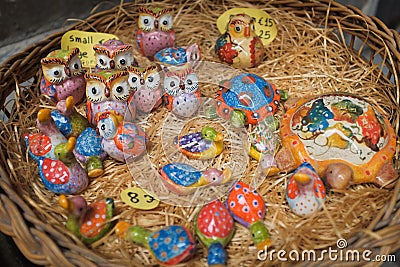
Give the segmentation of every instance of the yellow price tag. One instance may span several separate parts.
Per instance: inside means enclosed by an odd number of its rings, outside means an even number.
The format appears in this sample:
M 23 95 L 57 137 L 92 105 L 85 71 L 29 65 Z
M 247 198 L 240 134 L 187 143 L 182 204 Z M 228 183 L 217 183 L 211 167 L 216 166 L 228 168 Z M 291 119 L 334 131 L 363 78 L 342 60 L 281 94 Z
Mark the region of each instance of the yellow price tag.
M 264 11 L 259 9 L 249 8 L 234 8 L 229 10 L 228 10 L 221 15 L 217 20 L 217 27 L 221 34 L 226 32 L 227 26 L 231 15 L 240 14 L 247 14 L 255 19 L 255 29 L 256 33 L 260 38 L 264 45 L 267 45 L 272 42 L 275 38 L 277 34 L 277 30 L 276 25 L 274 21 L 270 15 Z
M 158 206 L 160 201 L 158 199 L 142 189 L 137 187 L 132 187 L 134 188 L 129 188 L 122 191 L 120 195 L 121 198 L 123 202 L 132 207 L 137 209 L 146 210 L 150 210 L 155 208 Z
M 95 53 L 93 49 L 93 45 L 97 44 L 101 44 L 110 39 L 119 39 L 118 37 L 112 34 L 96 32 L 89 32 L 76 30 L 72 30 L 67 32 L 62 36 L 61 43 L 61 49 L 68 50 L 77 47 L 81 51 L 79 56 L 81 60 L 83 67 L 88 68 L 92 68 L 96 66 Z

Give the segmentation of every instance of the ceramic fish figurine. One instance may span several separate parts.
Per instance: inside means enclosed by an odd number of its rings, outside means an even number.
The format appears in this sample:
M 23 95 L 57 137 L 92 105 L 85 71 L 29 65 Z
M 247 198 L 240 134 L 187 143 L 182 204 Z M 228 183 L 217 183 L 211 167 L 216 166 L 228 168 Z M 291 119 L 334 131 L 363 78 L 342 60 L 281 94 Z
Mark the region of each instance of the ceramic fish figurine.
M 173 17 L 171 13 L 175 10 L 171 8 L 145 7 L 139 7 L 138 12 L 139 12 L 138 25 L 139 29 L 137 32 L 136 39 L 138 47 L 142 54 L 152 60 L 155 54 L 159 51 L 165 48 L 175 46 L 175 33 L 172 27 L 173 25 Z
M 309 162 L 328 186 L 337 189 L 344 189 L 353 184 L 373 183 L 379 186 L 391 187 L 398 178 L 398 171 L 394 168 L 392 160 L 396 150 L 396 141 L 397 137 L 393 128 L 388 120 L 382 116 L 379 109 L 360 97 L 351 94 L 341 93 L 329 93 L 307 99 L 300 99 L 289 106 L 282 120 L 280 131 L 282 138 L 282 148 L 275 156 L 279 168 L 284 171 L 290 171 L 297 168 L 303 162 Z
M 160 171 L 161 177 L 165 185 L 173 192 L 180 195 L 186 195 L 191 193 L 199 187 L 206 186 L 217 185 L 225 183 L 230 180 L 231 176 L 231 172 L 228 168 L 221 171 L 214 168 L 210 168 L 204 171 L 199 170 L 190 165 L 183 163 L 171 163 L 164 166 Z
M 75 137 L 70 137 L 67 143 L 57 145 L 54 151 L 57 159 L 41 157 L 38 160 L 39 173 L 42 181 L 46 188 L 57 194 L 75 194 L 79 193 L 87 188 L 89 182 L 88 177 L 86 172 L 76 160 L 73 154 L 73 151 L 76 141 Z
M 117 117 L 113 111 L 103 112 L 99 117 L 99 121 L 97 124 L 97 130 L 102 138 L 101 144 L 104 151 L 106 151 L 109 156 L 119 161 L 124 161 L 128 158 L 135 158 L 141 156 L 146 150 L 146 143 L 147 137 L 144 131 L 133 123 L 125 122 L 121 121 L 118 115 Z
M 265 53 L 265 49 L 261 40 L 255 32 L 255 22 L 253 18 L 245 14 L 237 14 L 235 15 L 231 15 L 230 19 L 227 25 L 226 32 L 217 39 L 215 47 L 215 51 L 221 60 L 231 65 L 236 68 L 249 68 L 257 66 L 263 61 Z
M 175 145 L 177 145 L 180 151 L 190 159 L 196 159 L 207 160 L 215 157 L 219 155 L 223 150 L 223 134 L 217 132 L 214 128 L 209 126 L 206 126 L 202 128 L 201 132 L 197 132 L 189 134 L 182 136 L 177 136 L 174 141 Z
M 161 50 L 155 54 L 154 59 L 157 63 L 163 66 L 166 65 L 171 66 L 171 65 L 175 66 L 182 65 L 189 63 L 193 69 L 199 62 L 201 55 L 200 49 L 197 43 L 192 44 L 186 47 L 171 47 L 165 48 Z
M 241 127 L 248 124 L 256 124 L 264 120 L 267 116 L 272 115 L 277 111 L 281 96 L 275 85 L 269 83 L 261 77 L 255 74 L 245 73 L 236 76 L 229 80 L 223 81 L 221 83 L 220 89 L 217 93 L 216 99 L 216 112 L 222 119 L 230 120 L 233 125 L 237 127 Z
M 234 233 L 234 228 L 233 219 L 226 207 L 218 200 L 214 200 L 203 207 L 197 215 L 194 226 L 196 233 L 200 240 L 208 249 L 208 266 L 227 266 L 227 256 L 224 248 L 232 238 Z
M 226 205 L 235 220 L 249 229 L 252 235 L 255 246 L 259 249 L 265 249 L 265 246 L 269 247 L 271 243 L 269 232 L 264 225 L 263 221 L 266 211 L 265 204 L 263 198 L 258 194 L 256 190 L 251 189 L 248 184 L 238 181 L 231 189 L 229 193 L 226 201 Z
M 81 196 L 66 197 L 64 194 L 59 197 L 59 202 L 60 206 L 68 211 L 68 218 L 66 224 L 66 228 L 69 230 L 87 245 L 89 245 L 105 236 L 111 229 L 113 225 L 112 219 L 114 211 L 114 200 L 108 197 L 105 201 L 101 201 L 90 204 Z
M 286 194 L 286 199 L 289 205 L 293 212 L 300 216 L 309 216 L 315 213 L 322 208 L 322 204 L 326 199 L 326 193 L 325 186 L 313 167 L 309 163 L 305 162 L 299 166 L 290 178 L 287 185 Z
M 97 44 L 92 47 L 95 52 L 96 62 L 96 67 L 95 71 L 104 70 L 127 70 L 131 66 L 139 66 L 134 56 L 133 51 L 133 46 L 130 44 L 124 44 L 121 40 L 111 39 L 101 44 Z
M 56 50 L 49 53 L 45 58 L 41 59 L 41 63 L 43 74 L 40 86 L 41 93 L 48 96 L 56 102 L 64 100 L 69 96 L 73 96 L 76 104 L 81 102 L 85 97 L 85 89 L 86 83 L 84 77 L 84 71 L 82 68 L 82 64 L 79 57 L 79 48 L 74 48 L 70 50 Z
M 122 238 L 130 242 L 133 242 L 138 245 L 146 248 L 150 251 L 152 256 L 157 263 L 162 266 L 173 266 L 188 260 L 195 253 L 195 242 L 191 233 L 183 226 L 175 225 L 168 226 L 156 231 L 151 232 L 139 226 L 131 226 L 126 222 L 118 222 L 115 228 L 116 234 Z

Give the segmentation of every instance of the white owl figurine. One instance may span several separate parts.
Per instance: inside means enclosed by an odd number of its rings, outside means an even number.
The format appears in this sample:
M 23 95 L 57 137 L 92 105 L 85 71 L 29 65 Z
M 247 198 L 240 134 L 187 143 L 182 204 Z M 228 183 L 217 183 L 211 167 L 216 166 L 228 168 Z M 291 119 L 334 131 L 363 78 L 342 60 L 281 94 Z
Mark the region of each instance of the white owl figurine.
M 64 101 L 69 96 L 74 96 L 74 104 L 81 102 L 85 96 L 85 85 L 84 72 L 81 61 L 79 57 L 79 48 L 74 48 L 70 50 L 55 50 L 49 53 L 46 57 L 41 59 L 41 63 L 43 74 L 40 86 L 41 93 L 50 97 L 53 101 L 58 102 L 62 100 Z
M 133 51 L 133 46 L 130 44 L 124 44 L 121 40 L 111 39 L 101 44 L 97 44 L 92 47 L 95 52 L 96 62 L 96 70 L 114 70 L 112 69 L 121 70 L 126 70 L 131 66 L 139 66 L 134 56 Z
M 146 7 L 140 7 L 138 10 L 139 14 L 138 23 L 139 30 L 137 32 L 136 41 L 141 53 L 147 57 L 152 60 L 155 54 L 159 51 L 165 48 L 169 47 L 173 47 L 175 44 L 175 33 L 172 27 L 173 25 L 173 17 L 171 13 L 174 9 L 170 8 Z
M 136 107 L 139 112 L 144 113 L 148 113 L 154 110 L 161 105 L 162 101 L 162 97 L 163 91 L 161 83 L 161 76 L 157 65 L 152 65 L 145 68 L 131 67 L 128 69 L 129 73 L 129 83 L 134 93 L 133 100 Z
M 196 74 L 189 63 L 185 63 L 184 65 L 176 66 L 164 66 L 163 70 L 164 74 L 164 89 L 165 91 L 164 100 L 168 109 L 174 114 L 179 117 L 188 118 L 193 117 L 196 113 L 200 105 L 201 99 L 201 94 L 198 88 L 198 78 Z
M 132 90 L 129 85 L 128 78 L 130 74 L 126 71 L 101 71 L 97 73 L 85 73 L 86 85 L 87 107 L 86 113 L 88 121 L 94 126 L 96 126 L 100 115 L 105 112 L 114 111 L 118 116 L 127 121 L 132 121 L 134 118 L 136 113 L 136 109 L 133 101 L 130 101 L 132 94 Z

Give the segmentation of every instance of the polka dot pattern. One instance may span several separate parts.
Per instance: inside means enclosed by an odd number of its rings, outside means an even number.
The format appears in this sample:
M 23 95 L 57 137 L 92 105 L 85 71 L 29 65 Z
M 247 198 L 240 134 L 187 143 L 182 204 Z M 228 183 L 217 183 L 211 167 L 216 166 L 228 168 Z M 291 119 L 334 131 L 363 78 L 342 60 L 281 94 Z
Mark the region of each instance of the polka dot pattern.
M 90 205 L 87 214 L 86 219 L 82 224 L 80 230 L 81 233 L 87 238 L 92 238 L 98 235 L 105 226 L 107 221 L 106 216 L 106 203 L 104 202 L 97 202 Z

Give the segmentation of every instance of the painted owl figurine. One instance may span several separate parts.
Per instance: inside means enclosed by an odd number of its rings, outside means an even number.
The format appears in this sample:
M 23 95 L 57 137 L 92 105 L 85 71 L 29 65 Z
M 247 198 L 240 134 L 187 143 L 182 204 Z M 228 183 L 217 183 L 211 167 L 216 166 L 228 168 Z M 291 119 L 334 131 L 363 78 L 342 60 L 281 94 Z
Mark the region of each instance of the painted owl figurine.
M 180 66 L 165 66 L 163 70 L 164 72 L 164 89 L 165 91 L 164 100 L 168 109 L 174 114 L 179 117 L 189 118 L 195 115 L 200 105 L 201 99 L 201 94 L 198 88 L 198 78 L 195 72 L 191 67 L 190 62 Z
M 111 39 L 101 44 L 97 44 L 92 47 L 95 52 L 96 62 L 96 71 L 103 70 L 127 70 L 128 67 L 133 66 L 139 66 L 134 56 L 133 51 L 133 46 L 130 44 L 124 44 L 121 40 Z
M 85 73 L 86 84 L 87 108 L 86 112 L 88 121 L 94 126 L 97 126 L 97 123 L 101 114 L 108 111 L 113 111 L 125 121 L 132 121 L 134 118 L 136 113 L 136 109 L 133 101 L 130 101 L 132 94 L 132 90 L 129 85 L 128 78 L 130 74 L 126 71 L 101 71 L 97 73 Z
M 49 53 L 46 57 L 41 59 L 41 64 L 43 73 L 43 77 L 41 81 L 40 88 L 41 93 L 50 97 L 53 101 L 58 102 L 65 99 L 69 96 L 73 96 L 76 104 L 82 101 L 85 96 L 85 85 L 84 72 L 81 61 L 79 57 L 79 48 L 74 48 L 70 50 L 55 50 Z
M 169 47 L 173 47 L 175 44 L 175 33 L 172 28 L 173 24 L 173 17 L 171 12 L 173 12 L 173 8 L 169 8 L 147 7 L 140 7 L 138 10 L 139 13 L 138 24 L 139 29 L 136 36 L 137 44 L 142 54 L 152 60 L 155 54 L 159 51 L 165 48 Z
M 134 95 L 133 98 L 134 104 L 139 112 L 144 113 L 149 113 L 156 108 L 162 104 L 163 89 L 161 85 L 161 78 L 160 74 L 159 69 L 156 65 L 152 65 L 145 68 L 131 67 L 128 69 L 129 73 L 129 82 L 130 86 L 133 90 Z
M 226 32 L 217 39 L 215 47 L 215 51 L 223 62 L 228 63 L 237 68 L 248 68 L 258 66 L 262 61 L 265 54 L 265 49 L 260 38 L 255 34 L 254 18 L 244 14 L 231 15 L 231 16 L 227 26 Z

